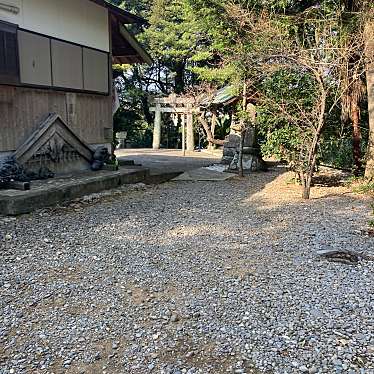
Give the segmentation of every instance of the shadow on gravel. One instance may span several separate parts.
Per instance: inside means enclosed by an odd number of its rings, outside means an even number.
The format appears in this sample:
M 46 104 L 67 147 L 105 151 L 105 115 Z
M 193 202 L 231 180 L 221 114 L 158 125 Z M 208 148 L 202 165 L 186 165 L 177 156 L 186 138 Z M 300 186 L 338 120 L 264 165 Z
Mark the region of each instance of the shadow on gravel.
M 193 170 L 198 168 L 212 165 L 220 162 L 220 158 L 207 155 L 205 158 L 203 154 L 193 157 L 191 156 L 174 155 L 162 154 L 149 154 L 146 153 L 142 154 L 138 154 L 123 156 L 119 156 L 119 159 L 127 161 L 132 160 L 137 164 L 149 169 L 151 174 L 156 174 L 168 172 L 183 172 Z
M 335 330 L 344 331 L 348 322 L 356 328 L 350 334 L 352 341 L 360 341 L 360 334 L 369 329 L 368 305 L 365 301 L 370 290 L 369 276 L 355 267 L 316 261 L 313 251 L 318 248 L 353 246 L 365 250 L 373 249 L 372 242 L 356 232 L 366 219 L 364 212 L 367 201 L 355 196 L 341 196 L 340 191 L 332 189 L 313 190 L 315 200 L 301 201 L 298 187 L 287 185 L 283 169 L 278 168 L 244 178 L 221 182 L 188 182 L 172 183 L 122 195 L 74 210 L 56 212 L 48 211 L 23 217 L 5 224 L 0 222 L 1 229 L 12 237 L 8 242 L 1 241 L 0 307 L 7 319 L 6 332 L 1 339 L 4 349 L 0 349 L 0 368 L 10 367 L 11 358 L 22 352 L 33 365 L 29 372 L 38 368 L 38 347 L 45 343 L 48 347 L 49 362 L 54 362 L 56 371 L 76 373 L 83 364 L 89 373 L 105 366 L 108 373 L 146 374 L 170 366 L 172 371 L 194 367 L 204 373 L 222 374 L 230 371 L 257 373 L 255 362 L 274 362 L 274 370 L 293 372 L 292 361 L 306 361 L 314 348 L 306 343 L 289 346 L 284 333 L 297 340 L 299 331 L 307 332 L 312 329 L 320 357 L 327 357 L 335 348 Z M 370 359 L 361 352 L 359 359 L 364 363 Z M 264 368 L 263 372 L 271 372 L 272 368 Z M 275 348 L 275 340 L 282 345 Z M 12 337 L 17 334 L 21 337 L 17 340 Z M 353 300 L 352 290 L 356 283 Z

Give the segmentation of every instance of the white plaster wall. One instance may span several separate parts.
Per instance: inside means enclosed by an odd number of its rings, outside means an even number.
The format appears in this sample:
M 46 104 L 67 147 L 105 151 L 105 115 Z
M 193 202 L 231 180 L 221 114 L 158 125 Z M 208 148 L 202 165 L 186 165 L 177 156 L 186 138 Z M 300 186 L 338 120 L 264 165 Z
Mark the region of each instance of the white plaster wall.
M 0 9 L 0 19 L 9 22 L 17 24 L 22 28 L 72 42 L 95 48 L 109 52 L 109 37 L 108 10 L 88 0 L 0 0 L 0 4 L 6 4 L 18 7 L 20 10 L 19 14 L 14 14 Z
M 0 9 L 0 20 L 1 20 L 12 23 L 19 24 L 22 20 L 22 4 L 23 0 L 0 0 L 0 4 L 10 5 L 18 7 L 20 9 L 20 13 L 18 14 L 14 14 L 10 12 Z

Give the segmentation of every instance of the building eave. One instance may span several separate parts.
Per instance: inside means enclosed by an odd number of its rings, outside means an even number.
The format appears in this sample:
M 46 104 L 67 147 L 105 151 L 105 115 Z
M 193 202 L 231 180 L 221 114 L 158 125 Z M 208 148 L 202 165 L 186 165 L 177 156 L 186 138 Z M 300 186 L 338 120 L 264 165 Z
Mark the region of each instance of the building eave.
M 152 65 L 153 61 L 151 57 L 148 53 L 140 44 L 136 39 L 127 29 L 124 25 L 120 25 L 120 33 L 125 40 L 126 38 L 126 40 L 136 52 L 137 54 L 140 58 L 142 63 L 145 63 L 149 65 Z
M 148 22 L 143 18 L 135 15 L 122 9 L 111 4 L 104 0 L 88 0 L 95 3 L 100 6 L 104 7 L 108 9 L 110 13 L 117 17 L 122 23 L 127 24 L 145 24 Z

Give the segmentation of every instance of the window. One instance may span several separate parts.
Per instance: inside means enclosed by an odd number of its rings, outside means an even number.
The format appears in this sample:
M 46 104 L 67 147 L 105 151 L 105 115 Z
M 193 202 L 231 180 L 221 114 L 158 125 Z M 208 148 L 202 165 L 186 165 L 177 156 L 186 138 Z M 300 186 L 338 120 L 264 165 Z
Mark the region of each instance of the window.
M 18 57 L 17 34 L 17 26 L 15 25 L 3 22 L 0 21 L 0 84 L 19 84 L 19 72 Z

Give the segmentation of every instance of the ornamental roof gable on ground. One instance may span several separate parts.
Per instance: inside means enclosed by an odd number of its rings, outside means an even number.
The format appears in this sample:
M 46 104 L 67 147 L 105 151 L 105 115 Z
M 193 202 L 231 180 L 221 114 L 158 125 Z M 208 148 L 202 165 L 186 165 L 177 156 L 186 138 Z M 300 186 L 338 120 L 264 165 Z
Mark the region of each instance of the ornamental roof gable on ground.
M 17 161 L 22 165 L 27 166 L 28 170 L 34 171 L 36 164 L 36 168 L 45 160 L 50 159 L 47 165 L 43 165 L 54 173 L 63 173 L 63 170 L 55 170 L 54 167 L 63 168 L 65 163 L 68 161 L 71 172 L 71 163 L 86 163 L 88 168 L 92 160 L 93 154 L 92 150 L 70 129 L 59 115 L 55 113 L 50 113 L 39 125 L 37 131 L 18 148 L 14 155 Z

